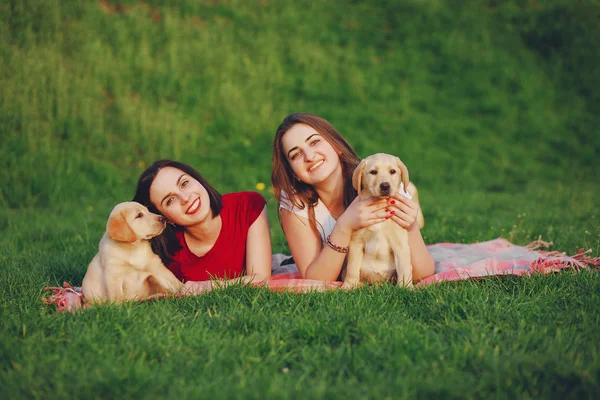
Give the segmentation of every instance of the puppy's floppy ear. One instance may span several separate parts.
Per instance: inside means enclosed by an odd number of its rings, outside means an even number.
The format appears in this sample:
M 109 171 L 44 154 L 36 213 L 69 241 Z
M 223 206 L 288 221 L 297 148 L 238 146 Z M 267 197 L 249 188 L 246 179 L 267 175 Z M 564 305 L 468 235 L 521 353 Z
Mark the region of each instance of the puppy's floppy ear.
M 111 215 L 107 224 L 107 232 L 109 237 L 114 240 L 121 242 L 134 243 L 137 239 L 136 235 L 129 225 L 125 217 L 125 210 Z
M 355 190 L 360 194 L 362 190 L 362 178 L 363 174 L 366 164 L 365 159 L 363 159 L 356 168 L 353 173 L 352 179 L 352 183 Z
M 409 174 L 407 168 L 403 162 L 397 157 L 395 157 L 397 165 L 401 172 L 401 180 L 403 184 L 403 188 L 405 192 L 408 192 L 409 178 Z

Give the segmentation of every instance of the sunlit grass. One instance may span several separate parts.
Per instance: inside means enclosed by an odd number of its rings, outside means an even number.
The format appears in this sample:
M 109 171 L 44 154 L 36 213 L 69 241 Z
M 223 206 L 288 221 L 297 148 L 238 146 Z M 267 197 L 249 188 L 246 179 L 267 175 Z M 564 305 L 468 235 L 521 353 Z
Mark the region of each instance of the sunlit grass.
M 595 178 L 600 162 L 597 19 L 600 9 L 595 1 L 504 2 L 402 1 L 157 1 L 55 1 L 13 0 L 0 4 L 0 278 L 0 398 L 8 398 L 466 398 L 591 398 L 598 390 L 600 377 L 598 343 L 600 281 L 597 272 L 449 283 L 408 292 L 389 285 L 346 292 L 298 295 L 235 287 L 194 298 L 93 308 L 77 315 L 60 315 L 40 302 L 44 285 L 79 284 L 95 252 L 112 206 L 133 196 L 136 177 L 156 158 L 175 158 L 197 167 L 220 192 L 257 190 L 267 197 L 275 252 L 289 252 L 276 217 L 276 205 L 269 189 L 272 137 L 278 124 L 288 112 L 312 112 L 326 117 L 346 136 L 361 156 L 383 151 L 401 156 L 419 190 L 426 221 L 423 234 L 427 243 L 450 242 L 468 243 L 502 237 L 522 246 L 540 237 L 555 244 L 553 249 L 572 254 L 583 248 L 600 255 L 600 186 Z

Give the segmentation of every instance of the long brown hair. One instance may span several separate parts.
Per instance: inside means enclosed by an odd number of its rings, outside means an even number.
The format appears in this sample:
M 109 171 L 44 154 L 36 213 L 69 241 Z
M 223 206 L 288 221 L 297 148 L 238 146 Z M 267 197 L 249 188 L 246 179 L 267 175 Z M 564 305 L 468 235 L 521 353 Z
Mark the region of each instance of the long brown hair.
M 304 113 L 296 113 L 286 116 L 276 131 L 273 144 L 273 166 L 271 179 L 275 197 L 280 205 L 282 190 L 286 193 L 292 205 L 300 209 L 308 208 L 309 224 L 319 239 L 321 237 L 318 230 L 314 210 L 319 198 L 317 193 L 313 186 L 297 180 L 284 152 L 282 142 L 283 135 L 296 124 L 305 124 L 316 130 L 334 149 L 339 156 L 342 169 L 343 185 L 343 198 L 344 208 L 348 207 L 358 194 L 352 185 L 352 174 L 360 162 L 360 159 L 353 149 L 338 131 L 326 120 L 316 115 Z
M 189 165 L 180 162 L 169 160 L 159 160 L 155 162 L 142 173 L 138 181 L 135 195 L 132 200 L 146 206 L 150 212 L 161 214 L 156 205 L 151 202 L 150 197 L 150 188 L 159 171 L 163 168 L 167 167 L 171 167 L 179 169 L 199 182 L 207 190 L 210 201 L 210 206 L 213 218 L 219 214 L 222 208 L 222 197 L 206 180 L 199 172 Z M 152 249 L 161 259 L 166 266 L 173 261 L 170 256 L 182 248 L 177 238 L 175 233 L 180 227 L 168 224 L 162 234 L 156 237 L 151 240 Z

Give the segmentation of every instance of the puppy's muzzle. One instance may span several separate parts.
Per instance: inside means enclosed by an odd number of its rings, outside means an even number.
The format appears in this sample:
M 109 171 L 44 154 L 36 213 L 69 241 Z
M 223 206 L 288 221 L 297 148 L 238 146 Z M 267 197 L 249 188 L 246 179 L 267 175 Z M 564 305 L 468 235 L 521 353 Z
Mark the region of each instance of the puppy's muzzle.
M 390 190 L 391 186 L 390 185 L 388 182 L 384 182 L 379 185 L 380 193 L 381 196 L 386 196 L 390 194 Z
M 167 221 L 165 217 L 161 216 L 157 216 L 156 218 L 156 222 L 153 224 L 155 229 L 154 236 L 160 235 L 162 233 L 166 226 Z

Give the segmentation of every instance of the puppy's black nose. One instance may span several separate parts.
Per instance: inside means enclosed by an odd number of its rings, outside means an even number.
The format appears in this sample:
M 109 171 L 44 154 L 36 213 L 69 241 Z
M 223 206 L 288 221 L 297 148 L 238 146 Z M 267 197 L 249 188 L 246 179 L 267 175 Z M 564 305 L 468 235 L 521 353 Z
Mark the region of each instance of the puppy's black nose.
M 384 182 L 380 184 L 380 189 L 382 193 L 389 193 L 390 189 L 390 184 L 386 182 Z

